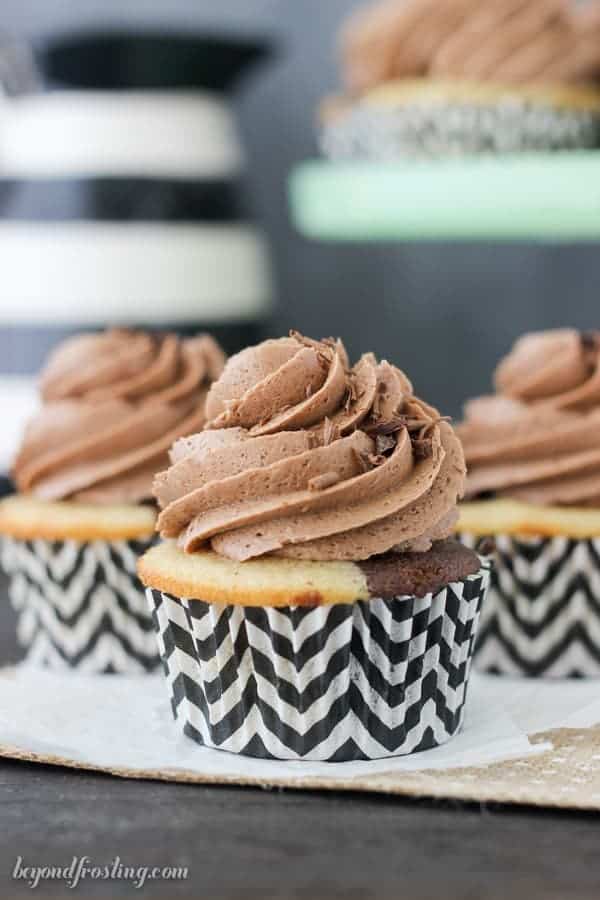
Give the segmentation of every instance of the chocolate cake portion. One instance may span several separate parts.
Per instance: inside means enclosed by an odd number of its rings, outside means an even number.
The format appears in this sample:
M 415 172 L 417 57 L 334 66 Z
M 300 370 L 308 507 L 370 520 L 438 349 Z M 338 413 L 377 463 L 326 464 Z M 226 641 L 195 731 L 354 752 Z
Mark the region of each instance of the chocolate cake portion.
M 476 553 L 452 539 L 436 542 L 428 552 L 390 553 L 355 563 L 365 575 L 370 596 L 383 598 L 407 595 L 422 597 L 429 593 L 435 592 L 451 583 L 460 581 L 478 572 L 482 565 Z

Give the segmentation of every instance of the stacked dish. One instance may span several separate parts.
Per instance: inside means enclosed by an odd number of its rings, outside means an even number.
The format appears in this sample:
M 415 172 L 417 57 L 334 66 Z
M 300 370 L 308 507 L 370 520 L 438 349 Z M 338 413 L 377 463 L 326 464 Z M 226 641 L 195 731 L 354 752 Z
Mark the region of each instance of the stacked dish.
M 245 72 L 267 54 L 264 42 L 212 35 L 112 32 L 68 34 L 30 49 L 2 44 L 3 74 L 11 93 L 1 97 L 0 174 L 0 252 L 3 262 L 4 293 L 0 311 L 0 401 L 16 390 L 14 377 L 34 374 L 51 348 L 72 332 L 112 326 L 170 329 L 189 334 L 208 328 L 230 352 L 258 339 L 270 312 L 272 291 L 266 242 L 246 201 L 244 155 L 230 103 L 230 91 Z M 4 457 L 15 448 L 19 436 L 8 427 L 0 452 L 0 477 L 6 473 Z M 30 400 L 22 381 L 16 387 Z

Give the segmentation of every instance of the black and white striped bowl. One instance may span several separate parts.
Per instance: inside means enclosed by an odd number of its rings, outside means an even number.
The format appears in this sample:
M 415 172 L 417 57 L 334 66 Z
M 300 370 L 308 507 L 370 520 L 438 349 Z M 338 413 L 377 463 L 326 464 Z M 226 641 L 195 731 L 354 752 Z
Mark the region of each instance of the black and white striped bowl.
M 174 712 L 186 735 L 202 745 L 254 757 L 338 761 L 396 756 L 435 747 L 449 740 L 462 726 L 467 686 L 481 603 L 489 581 L 489 568 L 485 563 L 479 573 L 422 598 L 399 597 L 328 606 L 268 608 L 217 605 L 198 600 L 180 599 L 154 589 L 147 590 Z
M 269 260 L 264 237 L 245 199 L 245 157 L 228 94 L 251 65 L 269 54 L 265 40 L 226 35 L 109 31 L 61 35 L 31 48 L 0 40 L 0 91 L 4 90 L 0 144 L 0 256 L 4 263 L 4 288 L 0 314 L 0 374 L 36 372 L 49 349 L 70 332 L 116 325 L 177 330 L 210 330 L 230 353 L 259 339 L 273 299 Z

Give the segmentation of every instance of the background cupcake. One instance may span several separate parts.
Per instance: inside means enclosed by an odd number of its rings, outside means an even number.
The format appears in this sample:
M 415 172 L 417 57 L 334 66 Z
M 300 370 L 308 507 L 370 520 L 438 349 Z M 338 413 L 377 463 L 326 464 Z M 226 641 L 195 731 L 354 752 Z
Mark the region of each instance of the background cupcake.
M 351 369 L 342 343 L 331 340 L 316 342 L 293 333 L 290 338 L 266 342 L 232 357 L 207 397 L 208 431 L 174 443 L 170 468 L 155 479 L 155 493 L 162 510 L 157 525 L 166 542 L 148 551 L 139 564 L 154 614 L 175 711 L 187 734 L 200 743 L 254 756 L 335 760 L 382 757 L 428 748 L 444 742 L 461 727 L 473 642 L 488 574 L 475 554 L 446 539 L 452 531 L 465 474 L 462 448 L 448 423 L 414 395 L 410 382 L 399 370 L 367 353 Z
M 578 13 L 576 5 L 559 0 L 405 0 L 386 0 L 363 8 L 350 19 L 341 37 L 341 56 L 347 95 L 325 103 L 322 142 L 325 153 L 335 159 L 366 158 L 383 160 L 409 156 L 441 156 L 547 150 L 566 150 L 598 146 L 600 135 L 600 53 L 592 21 Z
M 166 463 L 169 444 L 203 426 L 205 400 L 209 384 L 221 371 L 225 357 L 208 335 L 183 340 L 171 334 L 157 335 L 119 330 L 70 338 L 52 354 L 41 378 L 42 408 L 29 424 L 12 470 L 18 493 L 0 503 L 0 532 L 3 536 L 2 564 L 11 578 L 11 598 L 19 613 L 19 636 L 32 662 L 52 666 L 72 666 L 88 671 L 138 671 L 155 667 L 157 659 L 151 625 L 135 572 L 136 556 L 152 543 L 155 515 L 151 494 L 152 475 Z
M 466 405 L 465 420 L 459 430 L 468 466 L 467 492 L 471 502 L 462 505 L 459 528 L 472 546 L 483 536 L 493 536 L 497 549 L 497 561 L 483 617 L 477 652 L 478 666 L 497 672 L 546 676 L 600 675 L 600 334 L 565 329 L 523 336 L 496 370 L 496 395 L 475 399 Z

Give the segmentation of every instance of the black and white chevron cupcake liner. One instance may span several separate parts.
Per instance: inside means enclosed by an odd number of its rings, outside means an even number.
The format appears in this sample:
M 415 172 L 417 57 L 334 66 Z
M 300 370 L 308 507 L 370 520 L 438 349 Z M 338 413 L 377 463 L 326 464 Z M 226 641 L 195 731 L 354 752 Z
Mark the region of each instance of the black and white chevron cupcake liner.
M 2 566 L 9 577 L 9 595 L 17 616 L 18 641 L 26 648 L 26 663 L 54 669 L 73 669 L 87 673 L 141 673 L 156 670 L 160 664 L 152 621 L 136 571 L 137 557 L 151 546 L 155 538 L 132 541 L 93 541 L 89 542 L 32 540 L 27 541 L 4 537 L 1 544 Z
M 495 537 L 496 555 L 489 592 L 484 605 L 475 653 L 475 664 L 478 669 L 498 674 L 538 677 L 600 677 L 600 539 L 577 540 L 564 537 L 546 538 L 520 538 L 504 535 Z M 463 541 L 471 547 L 481 546 L 479 538 L 462 535 Z
M 337 761 L 380 758 L 406 754 L 442 745 L 460 729 L 481 602 L 490 578 L 487 566 L 477 574 L 423 598 L 401 597 L 311 608 L 302 607 L 266 608 L 217 605 L 198 600 L 179 599 L 151 588 L 147 590 L 174 712 L 185 733 L 199 744 L 259 758 Z
M 453 103 L 418 104 L 384 108 L 369 104 L 358 105 L 354 110 L 326 124 L 321 135 L 321 149 L 326 156 L 335 161 L 366 159 L 377 161 L 392 161 L 399 158 L 424 157 L 431 158 L 488 153 L 507 153 L 537 151 L 554 151 L 593 148 L 600 146 L 600 115 L 594 111 L 560 108 L 511 98 L 493 105 Z

